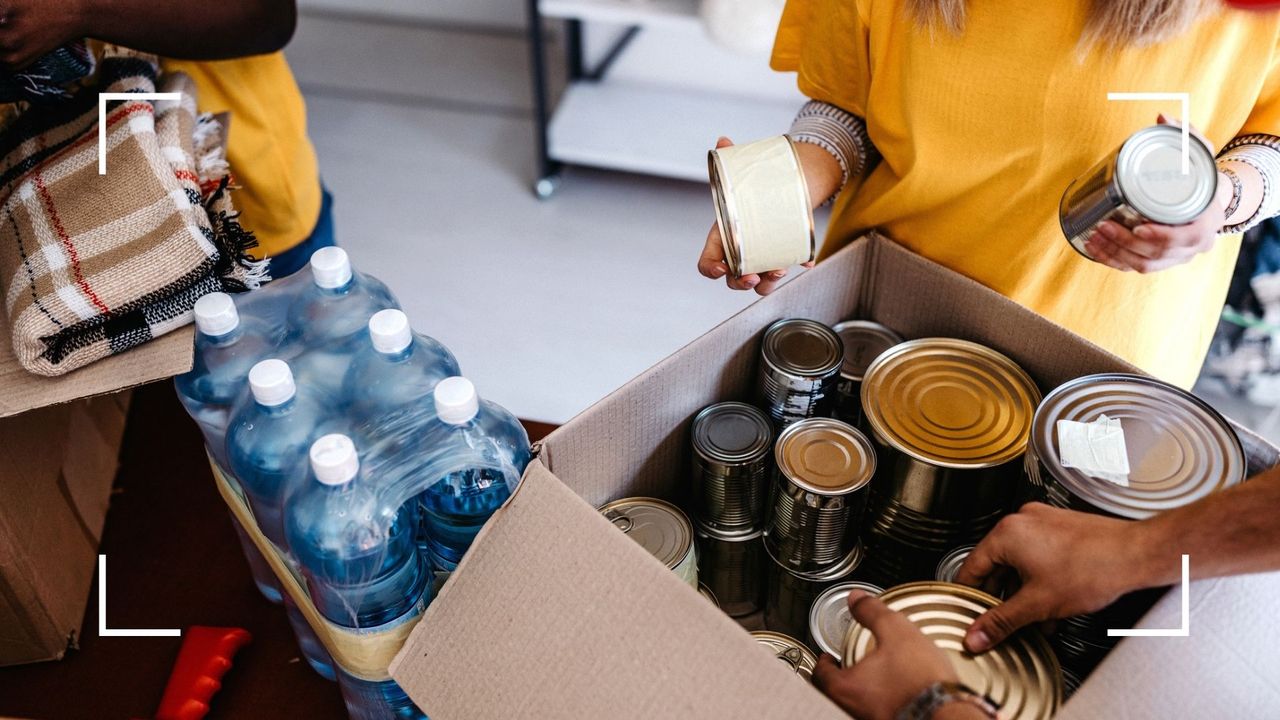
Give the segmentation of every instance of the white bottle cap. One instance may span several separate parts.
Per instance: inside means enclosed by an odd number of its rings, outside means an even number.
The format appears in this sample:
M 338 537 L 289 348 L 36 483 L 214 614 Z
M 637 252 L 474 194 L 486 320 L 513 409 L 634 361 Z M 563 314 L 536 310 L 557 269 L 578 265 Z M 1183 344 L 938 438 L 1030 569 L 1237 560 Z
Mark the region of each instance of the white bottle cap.
M 478 397 L 473 383 L 464 377 L 456 376 L 439 381 L 434 390 L 434 402 L 438 417 L 444 422 L 455 425 L 462 425 L 472 420 L 478 412 Z
M 292 372 L 288 364 L 282 360 L 273 358 L 260 361 L 251 368 L 248 376 L 251 392 L 256 402 L 267 407 L 280 405 L 293 398 L 296 393 L 296 386 Z
M 341 288 L 349 282 L 352 276 L 352 269 L 347 253 L 339 247 L 331 246 L 318 249 L 311 255 L 310 264 L 315 284 L 321 288 L 332 289 Z
M 203 295 L 194 303 L 194 316 L 197 329 L 202 333 L 208 336 L 215 337 L 223 335 L 236 329 L 239 324 L 239 315 L 233 300 L 228 294 L 221 292 L 214 292 Z
M 374 314 L 370 319 L 368 325 L 371 340 L 374 347 L 378 352 L 386 354 L 397 354 L 408 348 L 412 341 L 412 333 L 408 319 L 405 313 L 396 309 L 385 309 Z
M 348 436 L 341 434 L 329 434 L 321 437 L 314 442 L 309 451 L 310 463 L 317 480 L 327 485 L 342 485 L 355 477 L 359 469 L 359 459 L 353 442 Z

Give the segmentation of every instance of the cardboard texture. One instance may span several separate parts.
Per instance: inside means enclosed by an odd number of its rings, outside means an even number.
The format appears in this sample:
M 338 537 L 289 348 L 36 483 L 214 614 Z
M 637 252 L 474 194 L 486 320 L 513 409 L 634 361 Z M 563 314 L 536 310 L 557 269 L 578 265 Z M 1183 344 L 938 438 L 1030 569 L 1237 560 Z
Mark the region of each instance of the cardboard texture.
M 80 630 L 93 574 L 96 551 L 105 519 L 108 498 L 117 467 L 117 455 L 123 436 L 128 399 L 127 393 L 40 408 L 16 417 L 0 420 L 0 666 L 61 658 Z
M 1004 352 L 1022 365 L 1045 391 L 1079 375 L 1136 368 L 986 288 L 875 236 L 860 240 L 728 320 L 619 389 L 547 437 L 515 496 L 487 527 L 424 616 L 392 666 L 392 675 L 432 718 L 595 718 L 599 717 L 808 718 L 844 717 L 812 687 L 779 670 L 766 654 L 762 663 L 745 630 L 710 606 L 594 511 L 602 502 L 623 496 L 652 495 L 683 503 L 689 464 L 688 425 L 698 409 L 716 401 L 753 398 L 759 337 L 770 322 L 784 317 L 806 317 L 829 324 L 852 316 L 879 321 L 909 337 L 952 336 L 981 342 Z M 1178 700 L 1214 686 L 1215 716 L 1256 717 L 1257 700 L 1235 700 L 1236 690 L 1276 689 L 1280 674 L 1239 682 L 1231 674 L 1239 663 L 1196 663 L 1194 654 L 1214 643 L 1212 638 L 1177 646 L 1186 661 L 1167 667 L 1162 654 L 1174 649 L 1129 639 L 1086 684 L 1065 717 L 1111 716 L 1113 703 L 1129 710 L 1127 717 L 1157 717 L 1145 700 L 1161 694 L 1160 707 L 1180 708 Z M 1273 652 L 1274 628 L 1261 618 L 1271 601 L 1254 595 L 1255 582 L 1280 583 L 1280 579 L 1222 581 L 1202 588 L 1191 626 L 1226 633 L 1241 644 L 1218 648 L 1216 658 L 1243 649 L 1242 659 Z M 1278 463 L 1280 451 L 1237 426 L 1249 454 L 1251 474 Z M 1174 627 L 1163 614 L 1178 597 L 1166 597 L 1145 623 Z M 1128 678 L 1143 678 L 1140 691 L 1127 684 Z

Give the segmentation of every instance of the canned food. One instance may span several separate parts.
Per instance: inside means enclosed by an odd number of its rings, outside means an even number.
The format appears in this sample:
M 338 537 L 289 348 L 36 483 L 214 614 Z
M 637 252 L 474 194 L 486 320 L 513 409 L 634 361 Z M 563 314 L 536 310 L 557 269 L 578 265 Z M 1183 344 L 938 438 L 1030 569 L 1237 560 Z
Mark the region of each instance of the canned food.
M 1188 154 L 1184 168 L 1183 129 L 1170 125 L 1157 125 L 1140 130 L 1068 186 L 1060 202 L 1059 217 L 1062 230 L 1072 248 L 1092 261 L 1084 245 L 1101 222 L 1110 220 L 1129 228 L 1148 222 L 1170 225 L 1190 223 L 1208 208 L 1217 191 L 1218 174 L 1213 153 L 1205 143 L 1193 134 L 1188 137 Z
M 1027 475 L 1039 498 L 1056 506 L 1136 520 L 1185 505 L 1246 479 L 1247 464 L 1242 444 L 1228 421 L 1203 401 L 1187 392 L 1150 377 L 1116 373 L 1085 376 L 1065 383 L 1047 395 L 1036 412 L 1026 466 Z M 1060 421 L 1094 422 L 1103 415 L 1120 421 L 1130 468 L 1126 486 L 1062 465 L 1057 439 L 1057 426 Z
M 836 389 L 836 398 L 833 409 L 833 416 L 862 430 L 869 431 L 864 424 L 860 390 L 867 367 L 882 353 L 892 347 L 903 342 L 903 338 L 895 332 L 880 324 L 863 320 L 850 320 L 836 324 L 832 329 L 841 339 L 844 350 L 844 356 Z
M 718 608 L 720 607 L 718 600 L 712 591 L 704 584 L 700 582 L 698 586 L 698 593 L 709 601 Z
M 844 352 L 840 338 L 828 327 L 813 320 L 788 319 L 777 321 L 767 328 L 762 339 L 759 387 L 760 405 L 779 430 L 796 421 L 816 416 L 826 415 L 835 398 L 835 391 Z
M 605 517 L 696 590 L 698 586 L 697 556 L 692 523 L 680 509 L 668 502 L 656 498 L 637 497 L 615 500 L 598 509 Z
M 902 613 L 927 637 L 946 652 L 962 683 L 990 699 L 1001 708 L 1000 717 L 1007 720 L 1049 720 L 1062 703 L 1062 676 L 1059 664 L 1044 637 L 1035 628 L 1024 628 L 987 652 L 975 655 L 964 651 L 960 641 L 970 626 L 979 616 L 1000 603 L 996 598 L 971 588 L 950 583 L 918 582 L 891 588 L 880 599 L 892 610 Z M 844 667 L 853 667 L 875 647 L 875 638 L 869 629 L 855 621 L 851 624 L 844 646 Z
M 935 580 L 939 582 L 955 583 L 960 569 L 976 546 L 967 544 L 947 553 L 939 563 L 935 573 Z
M 942 337 L 903 342 L 880 355 L 867 370 L 862 389 L 863 406 L 880 459 L 880 472 L 872 485 L 865 537 L 872 579 L 887 586 L 932 578 L 941 557 L 956 546 L 977 543 L 1010 508 L 1018 490 L 1024 486 L 1022 457 L 1030 437 L 1033 411 L 1041 396 L 1033 381 L 1016 363 L 996 351 L 970 342 Z
M 705 408 L 696 415 L 692 423 L 694 515 L 699 522 L 714 529 L 762 528 L 765 518 L 766 503 L 773 472 L 773 428 L 768 418 L 756 407 L 740 402 L 723 402 Z
M 699 524 L 695 526 L 700 557 L 699 578 L 714 594 L 722 610 L 733 618 L 748 615 L 759 611 L 764 591 L 765 558 L 761 541 L 762 530 L 720 531 Z
M 778 659 L 791 667 L 797 674 L 810 681 L 817 662 L 816 656 L 806 647 L 796 639 L 785 634 L 767 631 L 755 631 L 750 634 L 758 643 L 773 653 Z
M 858 569 L 863 557 L 861 545 L 856 546 L 838 563 L 820 571 L 804 572 L 793 570 L 771 556 L 768 565 L 764 619 L 767 628 L 799 637 L 805 637 L 808 631 L 810 611 L 816 599 L 828 588 L 835 584 L 848 580 Z
M 774 557 L 783 565 L 806 572 L 816 571 L 838 562 L 847 555 L 857 542 L 858 524 L 866 504 L 866 492 L 876 468 L 876 457 L 869 440 L 858 430 L 840 421 L 827 418 L 812 418 L 790 425 L 780 434 L 775 449 L 775 457 L 779 472 L 777 490 L 770 519 L 766 526 L 765 543 Z
M 885 591 L 876 585 L 864 582 L 852 581 L 831 586 L 819 595 L 811 607 L 809 618 L 809 637 L 811 646 L 834 657 L 838 660 L 843 659 L 843 645 L 852 621 L 847 599 L 851 590 L 862 590 L 873 595 L 879 595 Z
M 752 143 L 710 150 L 708 157 L 710 183 L 727 266 L 734 276 L 777 270 L 813 260 L 816 248 L 812 207 L 794 143 L 784 135 Z

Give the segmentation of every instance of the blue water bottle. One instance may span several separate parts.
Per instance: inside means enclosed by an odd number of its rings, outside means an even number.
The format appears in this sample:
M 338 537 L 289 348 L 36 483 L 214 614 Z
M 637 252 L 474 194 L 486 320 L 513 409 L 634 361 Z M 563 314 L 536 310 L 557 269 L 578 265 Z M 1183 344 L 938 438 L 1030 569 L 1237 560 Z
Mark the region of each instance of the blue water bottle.
M 530 447 L 526 431 L 516 418 L 499 405 L 479 399 L 473 384 L 465 377 L 450 377 L 436 384 L 433 397 L 438 422 L 429 438 L 438 447 L 455 448 L 459 456 L 475 457 L 472 466 L 457 470 L 433 483 L 418 496 L 419 512 L 418 540 L 426 548 L 431 564 L 441 570 L 453 570 L 484 524 L 512 493 L 530 459 Z
M 310 450 L 312 477 L 291 500 L 287 518 L 289 545 L 309 588 L 315 608 L 333 624 L 367 633 L 385 632 L 417 619 L 431 600 L 430 575 L 413 541 L 412 510 L 408 505 L 391 506 L 362 474 L 354 442 L 345 434 L 328 434 L 315 441 Z M 380 720 L 384 718 L 426 718 L 393 680 L 365 680 L 340 669 L 339 682 L 351 717 L 355 720 Z
M 351 415 L 356 422 L 374 425 L 398 413 L 415 413 L 432 414 L 432 392 L 439 381 L 460 374 L 458 362 L 445 346 L 433 338 L 413 332 L 405 313 L 397 309 L 385 309 L 374 314 L 368 321 L 368 339 L 354 355 L 346 375 L 343 394 Z

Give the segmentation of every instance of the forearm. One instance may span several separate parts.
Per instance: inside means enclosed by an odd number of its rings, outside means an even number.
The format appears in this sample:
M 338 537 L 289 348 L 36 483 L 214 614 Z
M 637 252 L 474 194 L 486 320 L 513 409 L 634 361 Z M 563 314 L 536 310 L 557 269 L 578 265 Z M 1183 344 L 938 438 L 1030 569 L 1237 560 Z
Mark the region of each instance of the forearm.
M 174 59 L 217 60 L 273 52 L 283 48 L 292 36 L 296 23 L 296 6 L 294 0 L 220 0 L 213 2 L 188 2 L 180 0 L 77 0 L 83 36 Z
M 1181 508 L 1168 511 L 1138 524 L 1139 571 L 1134 575 L 1140 587 L 1154 587 L 1179 583 L 1181 578 L 1181 554 L 1189 555 L 1191 577 L 1202 578 L 1280 570 L 1280 485 L 1280 469 L 1272 469 L 1238 485 Z
M 1249 135 L 1240 137 L 1229 143 L 1219 157 L 1220 182 L 1230 183 L 1233 188 L 1233 200 L 1227 210 L 1223 232 L 1241 232 L 1280 212 L 1280 138 L 1268 135 Z

